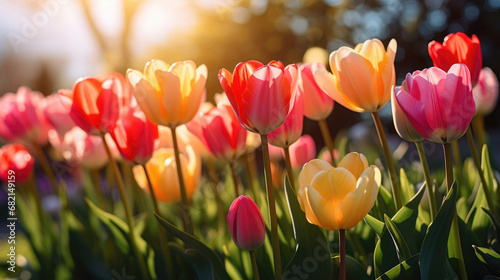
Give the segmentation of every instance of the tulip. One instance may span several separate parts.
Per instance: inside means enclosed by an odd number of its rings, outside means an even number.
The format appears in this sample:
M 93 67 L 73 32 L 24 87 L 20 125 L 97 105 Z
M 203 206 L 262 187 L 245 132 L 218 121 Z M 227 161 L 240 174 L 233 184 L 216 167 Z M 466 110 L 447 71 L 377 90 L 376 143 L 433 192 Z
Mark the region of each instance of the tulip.
M 43 110 L 45 106 L 45 102 L 42 94 L 38 92 L 34 92 L 26 87 L 20 87 L 16 94 L 12 93 L 8 93 L 0 98 L 0 129 L 0 137 L 7 141 L 18 142 L 22 142 L 26 144 L 32 144 L 43 145 L 47 143 L 47 137 L 49 127 L 43 114 Z
M 132 86 L 133 93 L 136 98 L 139 105 L 144 112 L 147 118 L 153 123 L 166 126 L 173 128 L 188 122 L 195 116 L 202 101 L 207 75 L 207 69 L 205 65 L 202 65 L 197 68 L 195 63 L 191 61 L 187 61 L 177 62 L 171 65 L 159 60 L 151 60 L 146 65 L 143 73 L 136 70 L 129 69 L 127 72 L 127 78 Z
M 310 161 L 316 157 L 316 147 L 315 143 L 313 139 L 310 135 L 305 134 L 300 137 L 295 143 L 290 146 L 290 156 L 291 164 L 294 169 L 303 167 L 302 166 L 306 163 Z
M 175 157 L 173 149 L 169 149 L 161 148 L 153 153 L 152 157 L 146 164 L 146 170 L 151 180 L 151 186 L 157 199 L 166 203 L 173 203 L 181 201 L 181 195 L 179 181 L 175 179 L 177 172 Z M 187 200 L 191 201 L 194 193 L 198 186 L 201 175 L 201 160 L 194 150 L 192 146 L 186 146 L 185 153 L 181 153 L 180 158 L 182 171 L 186 188 Z M 134 166 L 133 170 L 134 176 L 138 184 L 145 192 L 149 193 L 148 183 L 144 169 L 140 166 Z
M 78 79 L 75 83 L 73 88 L 73 92 L 63 91 L 59 93 L 64 95 L 72 100 L 70 115 L 78 126 L 88 133 L 96 135 L 101 135 L 110 131 L 115 125 L 121 115 L 127 111 L 132 98 L 131 90 L 124 77 L 118 73 L 112 73 L 103 78 L 99 77 L 90 77 Z
M 293 106 L 293 103 L 297 81 L 297 74 L 298 70 L 296 65 L 290 65 L 285 68 L 281 62 L 277 61 L 272 61 L 267 66 L 257 61 L 240 62 L 235 68 L 232 75 L 227 69 L 221 69 L 219 73 L 219 80 L 240 123 L 248 130 L 255 133 L 263 134 L 267 134 L 282 125 Z
M 354 227 L 358 222 L 362 220 L 374 205 L 381 182 L 381 174 L 379 169 L 373 165 L 369 166 L 365 156 L 357 153 L 348 153 L 335 169 L 327 162 L 319 159 L 315 159 L 305 164 L 298 176 L 299 187 L 298 198 L 301 208 L 305 212 L 307 220 L 311 223 L 328 230 L 348 229 Z
M 268 134 L 269 143 L 275 146 L 283 148 L 287 148 L 297 140 L 301 136 L 303 128 L 304 108 L 302 95 L 298 91 L 294 100 L 293 105 L 288 116 L 283 124 L 275 130 Z
M 390 98 L 391 87 L 394 85 L 395 81 L 394 59 L 396 54 L 397 44 L 393 38 L 389 44 L 386 52 L 381 41 L 377 39 L 373 39 L 357 45 L 354 49 L 347 47 L 342 47 L 336 51 L 332 52 L 330 56 L 330 65 L 333 75 L 320 67 L 314 71 L 314 77 L 316 82 L 334 101 L 351 110 L 357 112 L 376 112 L 386 105 Z
M 460 138 L 466 131 L 475 112 L 475 105 L 473 97 L 470 76 L 468 68 L 462 64 L 454 64 L 447 73 L 440 69 L 435 67 L 428 68 L 421 71 L 417 71 L 412 74 L 407 74 L 406 79 L 401 87 L 395 87 L 395 99 L 410 123 L 421 136 L 431 141 L 438 143 L 449 143 Z
M 452 33 L 446 36 L 442 44 L 435 41 L 430 42 L 428 46 L 428 52 L 435 66 L 447 72 L 453 64 L 458 63 L 464 64 L 469 68 L 472 84 L 475 85 L 478 81 L 479 76 L 482 66 L 482 55 L 480 42 L 476 35 L 474 35 L 470 38 L 462 32 L 455 33 Z
M 200 113 L 197 122 L 192 121 L 186 125 L 189 131 L 197 135 L 210 151 L 216 158 L 223 159 L 231 162 L 240 157 L 245 151 L 246 145 L 247 131 L 239 123 L 237 118 L 232 110 L 230 105 L 225 105 L 221 103 L 216 107 L 211 109 L 208 112 Z
M 66 96 L 72 96 L 72 92 L 69 90 L 60 90 L 59 93 L 53 94 L 45 98 L 46 102 L 46 105 L 43 112 L 46 119 L 51 126 L 56 130 L 58 134 L 63 135 L 68 131 L 75 127 L 76 125 L 72 118 L 70 114 L 72 105 L 72 100 Z
M 122 156 L 127 160 L 133 163 L 142 165 L 146 163 L 151 157 L 153 153 L 156 140 L 158 139 L 158 126 L 150 122 L 145 116 L 138 106 L 134 106 L 119 119 L 114 129 L 109 132 Z
M 25 182 L 32 176 L 34 167 L 34 159 L 23 145 L 17 144 L 7 144 L 0 148 L 0 177 L 4 182 L 21 183 Z
M 300 65 L 299 70 L 300 75 L 299 76 L 298 91 L 303 95 L 304 115 L 308 118 L 317 121 L 326 119 L 331 113 L 333 111 L 334 103 L 333 99 L 328 96 L 319 86 L 315 81 L 313 73 L 318 69 L 323 69 L 326 71 L 325 65 L 319 62 L 315 62 L 313 63 L 304 63 Z
M 265 227 L 262 215 L 255 203 L 247 196 L 241 195 L 232 202 L 227 217 L 227 221 L 230 232 L 231 235 L 235 244 L 241 249 L 252 251 L 263 245 L 265 238 Z
M 395 92 L 399 89 L 395 88 L 392 92 L 391 97 L 391 105 L 392 111 L 393 121 L 396 131 L 401 138 L 407 141 L 412 142 L 420 142 L 424 139 L 415 129 L 408 120 L 398 103 L 395 96 Z M 403 83 L 402 87 L 407 90 L 408 88 L 406 84 L 406 79 Z
M 488 67 L 484 67 L 480 72 L 478 82 L 472 91 L 473 91 L 474 100 L 476 104 L 476 113 L 485 116 L 489 114 L 494 110 L 497 103 L 499 90 L 498 85 L 498 79 L 494 72 Z

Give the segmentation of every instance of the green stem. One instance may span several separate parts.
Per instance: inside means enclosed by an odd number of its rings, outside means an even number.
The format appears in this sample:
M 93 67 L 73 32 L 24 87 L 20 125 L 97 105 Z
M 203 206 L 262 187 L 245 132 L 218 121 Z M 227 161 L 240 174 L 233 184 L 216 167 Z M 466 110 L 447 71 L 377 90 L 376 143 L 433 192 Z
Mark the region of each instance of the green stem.
M 323 138 L 326 146 L 330 154 L 331 158 L 331 162 L 333 166 L 337 166 L 336 161 L 334 155 L 334 146 L 329 129 L 327 123 L 325 119 L 318 121 Z
M 296 187 L 295 178 L 290 158 L 289 147 L 285 147 L 287 148 L 284 148 L 285 158 L 286 167 L 290 183 L 292 188 L 295 193 L 296 191 Z
M 403 205 L 402 201 L 400 188 L 397 174 L 392 160 L 392 156 L 388 146 L 385 134 L 378 112 L 374 112 L 372 115 L 382 148 L 383 148 L 385 158 L 389 173 L 392 186 L 393 194 L 394 199 L 397 210 L 401 209 Z
M 451 143 L 451 146 L 453 155 L 454 165 L 456 169 L 457 179 L 459 181 L 461 181 L 462 174 L 462 163 L 460 149 L 458 144 L 458 140 L 456 140 Z
M 345 230 L 343 229 L 339 229 L 339 279 L 342 280 L 346 280 L 346 247 Z
M 140 269 L 143 279 L 150 279 L 143 257 L 138 249 L 137 245 L 136 236 L 134 233 L 134 222 L 131 211 L 129 202 L 126 193 L 123 181 L 119 171 L 118 166 L 112 155 L 104 134 L 101 135 L 101 136 L 107 154 L 109 159 L 109 162 L 112 168 L 113 172 L 118 188 L 124 206 L 126 217 L 126 221 L 128 225 L 129 229 L 129 237 L 132 249 L 136 257 L 136 259 L 139 264 Z
M 238 177 L 236 173 L 236 169 L 233 161 L 230 161 L 229 164 L 230 169 L 232 177 L 234 189 L 235 194 L 236 198 L 240 196 L 239 193 L 238 187 L 239 187 L 238 181 Z
M 455 210 L 454 215 L 451 227 L 450 237 L 448 242 L 449 246 L 449 255 L 450 259 L 456 259 L 458 267 L 460 279 L 465 280 L 467 279 L 466 269 L 465 267 L 461 245 L 460 240 L 460 235 L 458 225 L 458 220 L 457 215 Z M 453 169 L 451 159 L 451 151 L 449 143 L 444 143 L 443 146 L 445 160 L 446 176 L 446 183 L 448 192 L 450 191 L 453 183 Z
M 258 270 L 257 263 L 255 255 L 255 251 L 254 250 L 250 250 L 249 252 L 251 260 L 253 273 L 253 279 L 255 280 L 259 280 L 259 274 Z
M 271 243 L 273 248 L 273 252 L 275 275 L 275 279 L 280 280 L 282 279 L 282 274 L 280 254 L 279 238 L 278 233 L 276 211 L 274 193 L 274 189 L 272 179 L 272 175 L 271 171 L 269 150 L 268 143 L 268 139 L 266 134 L 261 134 L 261 141 L 263 157 L 265 172 L 266 185 L 270 219 L 271 229 Z
M 474 131 L 478 144 L 479 147 L 483 147 L 483 146 L 486 142 L 487 136 L 484 127 L 484 119 L 483 115 L 479 114 L 477 114 L 472 120 L 472 124 Z
M 53 189 L 56 194 L 59 194 L 59 190 L 57 182 L 57 180 L 53 171 L 45 154 L 39 145 L 35 144 L 32 144 L 35 154 L 39 161 L 45 174 L 46 174 Z
M 434 191 L 427 160 L 422 142 L 415 142 L 415 144 L 417 148 L 421 163 L 428 192 L 429 200 L 431 222 L 433 221 L 437 214 L 437 210 Z
M 485 178 L 484 174 L 482 170 L 479 158 L 474 141 L 472 133 L 470 126 L 469 127 L 466 133 L 469 147 L 471 151 L 472 158 L 475 166 L 479 174 L 483 191 L 485 195 L 487 202 L 488 206 L 494 217 L 498 219 L 497 216 L 496 209 L 493 203 L 491 193 L 490 195 L 490 190 Z
M 92 169 L 91 168 L 90 173 L 96 194 L 101 208 L 105 210 L 107 210 L 107 207 L 102 190 L 100 180 L 100 174 L 98 169 Z
M 181 195 L 180 212 L 184 227 L 184 231 L 194 236 L 194 232 L 189 208 L 188 201 L 182 170 L 180 158 L 180 153 L 176 133 L 176 127 L 171 127 L 172 137 L 175 157 L 176 167 Z
M 256 181 L 257 175 L 255 163 L 255 155 L 253 151 L 246 153 L 243 157 L 244 163 L 247 175 L 254 198 L 257 205 L 260 205 L 260 198 L 259 185 L 255 183 Z
M 218 233 L 222 236 L 223 236 L 226 228 L 226 219 L 225 217 L 223 204 L 219 194 L 218 187 L 218 183 L 217 172 L 216 167 L 213 160 L 208 158 L 207 162 L 208 170 L 208 176 L 210 181 L 211 181 L 213 188 L 213 194 L 215 198 L 217 207 L 218 219 L 219 225 L 219 229 Z

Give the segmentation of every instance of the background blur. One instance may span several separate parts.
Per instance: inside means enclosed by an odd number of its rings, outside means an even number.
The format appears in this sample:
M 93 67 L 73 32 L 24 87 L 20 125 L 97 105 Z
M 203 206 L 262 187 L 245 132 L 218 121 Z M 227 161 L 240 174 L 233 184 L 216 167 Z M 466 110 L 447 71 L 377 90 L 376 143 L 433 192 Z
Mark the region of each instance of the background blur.
M 433 40 L 442 41 L 447 34 L 460 31 L 470 36 L 475 33 L 481 41 L 485 66 L 491 67 L 498 75 L 500 71 L 500 57 L 496 54 L 500 46 L 500 0 L 428 0 L 424 1 L 406 0 L 161 0 L 0 0 L 0 94 L 16 91 L 19 86 L 26 85 L 47 95 L 61 88 L 71 88 L 74 81 L 81 76 L 96 75 L 111 71 L 125 72 L 127 68 L 143 69 L 145 62 L 154 57 L 170 62 L 189 59 L 199 64 L 206 64 L 209 70 L 207 89 L 209 101 L 214 93 L 222 91 L 216 75 L 220 68 L 232 70 L 238 62 L 254 59 L 266 63 L 271 60 L 280 60 L 285 64 L 300 62 L 309 47 L 322 47 L 329 53 L 344 45 L 353 46 L 367 39 L 380 38 L 386 46 L 390 38 L 396 38 L 398 45 L 396 61 L 397 84 L 401 83 L 406 73 L 432 66 L 427 50 L 428 43 Z M 337 105 L 328 123 L 334 132 L 359 120 L 360 115 L 351 113 Z M 500 111 L 497 106 L 496 111 L 485 119 L 488 130 L 500 127 Z M 390 106 L 385 106 L 385 112 L 390 114 Z M 311 133 L 306 122 L 305 133 Z

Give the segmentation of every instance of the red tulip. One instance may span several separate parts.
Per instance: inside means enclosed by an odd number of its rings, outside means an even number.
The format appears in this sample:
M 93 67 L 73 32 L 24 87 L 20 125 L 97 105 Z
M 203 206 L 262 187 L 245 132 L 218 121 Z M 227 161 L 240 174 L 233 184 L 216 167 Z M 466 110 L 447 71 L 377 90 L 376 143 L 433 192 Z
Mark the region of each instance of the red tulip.
M 115 125 L 121 114 L 126 112 L 132 98 L 132 93 L 129 85 L 121 74 L 113 73 L 103 79 L 91 77 L 77 80 L 74 86 L 72 94 L 68 96 L 72 99 L 71 116 L 76 124 L 88 133 L 99 135 L 110 131 Z
M 482 68 L 482 55 L 480 42 L 476 35 L 474 35 L 470 38 L 462 32 L 455 33 L 452 33 L 445 37 L 443 44 L 435 41 L 430 42 L 428 46 L 428 52 L 434 64 L 434 66 L 440 68 L 445 71 L 448 71 L 453 64 L 458 63 L 464 64 L 469 68 L 472 84 L 475 85 L 479 78 L 479 74 Z
M 43 113 L 43 109 L 45 106 L 45 101 L 41 93 L 32 91 L 26 87 L 20 87 L 16 94 L 12 93 L 8 93 L 0 98 L 0 137 L 8 141 L 28 143 L 35 143 L 41 145 L 47 144 L 47 136 L 49 127 Z
M 0 179 L 6 182 L 21 183 L 27 181 L 33 173 L 34 159 L 23 145 L 17 144 L 7 144 L 0 148 Z
M 431 141 L 438 143 L 449 143 L 461 137 L 466 131 L 475 112 L 475 104 L 472 93 L 472 89 L 469 71 L 465 65 L 461 64 L 454 64 L 447 73 L 440 69 L 435 67 L 428 68 L 421 71 L 417 71 L 412 74 L 407 74 L 406 79 L 401 86 L 395 88 L 396 100 L 410 123 L 421 136 Z
M 304 164 L 310 161 L 316 157 L 316 148 L 315 143 L 313 139 L 310 135 L 305 134 L 298 139 L 295 143 L 290 146 L 290 158 L 291 164 L 293 168 L 302 168 Z M 330 153 L 325 153 L 328 154 Z
M 298 85 L 298 91 L 302 93 L 304 106 L 304 114 L 307 118 L 318 121 L 326 119 L 331 113 L 333 111 L 334 103 L 333 99 L 322 90 L 315 81 L 313 73 L 318 69 L 324 69 L 326 72 L 326 67 L 324 64 L 318 62 L 301 64 L 299 68 L 300 77 Z
M 241 195 L 232 202 L 227 216 L 227 220 L 230 232 L 234 242 L 240 249 L 249 250 L 254 250 L 263 244 L 265 240 L 265 227 L 261 212 L 252 200 L 248 196 Z
M 240 123 L 249 131 L 261 134 L 267 134 L 280 126 L 285 120 L 293 106 L 293 99 L 296 89 L 298 70 L 296 65 L 290 65 L 285 68 L 281 62 L 277 61 L 272 61 L 267 66 L 257 61 L 249 61 L 237 64 L 232 75 L 227 69 L 221 69 L 218 76 L 219 80 Z
M 268 136 L 269 142 L 270 144 L 284 148 L 288 147 L 295 142 L 299 138 L 302 133 L 303 128 L 304 108 L 303 99 L 301 94 L 298 91 L 295 95 L 293 106 L 291 110 L 284 123 L 279 127 L 275 130 L 269 133 Z
M 239 123 L 237 118 L 229 105 L 225 105 L 221 103 L 216 107 L 209 110 L 205 113 L 201 112 L 195 122 L 197 123 L 191 122 L 186 125 L 189 130 L 199 138 L 216 158 L 223 159 L 230 161 L 237 159 L 245 152 L 247 132 Z
M 145 164 L 151 157 L 154 151 L 155 143 L 159 136 L 158 130 L 158 126 L 149 121 L 137 105 L 133 105 L 117 122 L 115 127 L 109 132 L 122 156 L 129 161 L 136 164 Z

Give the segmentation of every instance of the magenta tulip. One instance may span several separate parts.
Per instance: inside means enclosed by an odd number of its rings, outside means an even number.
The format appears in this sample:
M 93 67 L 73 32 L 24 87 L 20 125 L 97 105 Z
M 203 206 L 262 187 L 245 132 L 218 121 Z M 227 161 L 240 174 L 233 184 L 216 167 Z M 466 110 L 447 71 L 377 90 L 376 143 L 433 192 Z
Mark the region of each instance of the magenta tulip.
M 235 243 L 240 249 L 249 250 L 254 250 L 262 245 L 265 240 L 265 227 L 262 215 L 255 203 L 247 196 L 241 195 L 232 202 L 227 217 L 227 221 L 230 233 Z
M 396 100 L 411 124 L 420 135 L 429 140 L 438 143 L 449 143 L 461 137 L 466 131 L 476 110 L 472 93 L 471 78 L 468 68 L 462 64 L 454 64 L 447 73 L 436 67 L 432 67 L 421 71 L 417 71 L 412 74 L 407 74 L 406 79 L 401 86 L 395 88 Z

